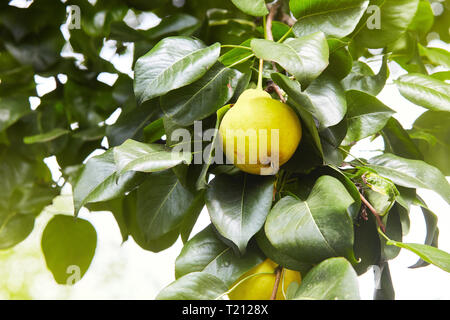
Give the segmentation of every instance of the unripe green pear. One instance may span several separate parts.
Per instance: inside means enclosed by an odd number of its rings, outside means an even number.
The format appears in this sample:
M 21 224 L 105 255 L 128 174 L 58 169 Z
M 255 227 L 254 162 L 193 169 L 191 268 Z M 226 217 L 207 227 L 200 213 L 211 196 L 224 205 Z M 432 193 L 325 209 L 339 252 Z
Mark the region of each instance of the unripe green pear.
M 275 262 L 269 259 L 267 259 L 246 273 L 237 280 L 233 286 L 245 278 L 253 274 L 260 273 L 273 273 L 271 274 L 264 274 L 252 276 L 252 277 L 245 280 L 240 284 L 230 293 L 228 295 L 231 300 L 269 300 L 271 297 L 275 283 L 276 277 L 275 269 L 279 266 Z M 285 292 L 289 285 L 293 282 L 301 283 L 301 276 L 300 272 L 286 269 L 285 268 L 280 279 L 275 300 L 284 300 L 283 287 Z
M 295 112 L 287 105 L 273 98 L 265 91 L 258 89 L 249 89 L 244 91 L 235 104 L 225 115 L 219 129 L 219 135 L 222 141 L 224 153 L 228 159 L 242 171 L 253 174 L 266 175 L 272 175 L 277 173 L 279 167 L 290 159 L 299 145 L 302 135 L 301 124 Z

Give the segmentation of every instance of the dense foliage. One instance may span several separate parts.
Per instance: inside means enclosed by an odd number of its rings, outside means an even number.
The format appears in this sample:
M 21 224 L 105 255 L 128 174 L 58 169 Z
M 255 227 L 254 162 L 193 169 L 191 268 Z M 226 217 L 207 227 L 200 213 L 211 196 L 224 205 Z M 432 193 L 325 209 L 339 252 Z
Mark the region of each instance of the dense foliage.
M 437 217 L 415 192 L 417 188 L 432 189 L 450 204 L 450 186 L 445 177 L 450 175 L 450 83 L 450 52 L 427 45 L 434 38 L 449 43 L 450 3 L 436 0 L 279 0 L 272 3 L 262 0 L 188 0 L 184 1 L 108 0 L 34 0 L 22 9 L 1 1 L 0 13 L 0 250 L 12 247 L 24 240 L 33 230 L 35 218 L 58 195 L 63 184 L 72 185 L 75 216 L 83 206 L 92 211 L 112 211 L 125 242 L 131 236 L 142 249 L 158 252 L 172 246 L 180 236 L 185 244 L 176 262 L 176 281 L 160 292 L 159 299 L 220 299 L 238 278 L 268 257 L 284 268 L 300 271 L 304 279 L 300 286 L 291 285 L 286 294 L 289 299 L 354 299 L 359 298 L 357 276 L 378 265 L 382 279 L 374 295 L 378 300 L 395 298 L 387 263 L 398 255 L 401 247 L 420 256 L 415 268 L 433 264 L 450 272 L 450 255 L 438 249 Z M 182 127 L 191 133 L 200 119 L 203 131 L 219 127 L 223 115 L 245 89 L 257 86 L 259 59 L 263 59 L 263 86 L 276 99 L 286 100 L 302 121 L 303 137 L 295 155 L 273 176 L 248 175 L 227 164 L 214 163 L 216 136 L 193 138 L 193 145 L 200 139 L 204 161 L 199 165 L 196 153 L 173 156 L 172 150 L 179 142 L 170 134 Z M 56 282 L 66 284 L 76 265 L 84 275 L 96 251 L 96 230 L 85 220 L 57 214 L 48 224 L 42 236 L 42 251 Z M 408 131 L 392 116 L 396 113 L 377 98 L 389 76 L 389 67 L 396 63 L 405 73 L 394 81 L 401 95 L 427 110 L 415 122 Z M 424 244 L 401 243 L 408 231 L 410 206 L 421 206 L 428 227 Z M 364 138 L 382 136 L 385 148 L 382 154 L 367 160 L 350 156 L 352 147 Z M 205 205 L 212 224 L 192 238 L 191 231 Z M 129 57 L 133 72 L 120 71 L 104 53 L 113 50 L 116 57 Z M 63 176 L 55 183 L 44 160 L 55 156 Z M 51 78 L 56 87 L 48 93 L 38 94 L 39 77 Z M 381 69 L 374 72 L 366 61 L 380 60 Z M 106 75 L 117 77 L 112 85 L 100 81 Z M 76 26 L 77 11 L 70 5 L 79 8 L 80 26 Z M 148 19 L 154 22 L 150 27 L 141 27 Z

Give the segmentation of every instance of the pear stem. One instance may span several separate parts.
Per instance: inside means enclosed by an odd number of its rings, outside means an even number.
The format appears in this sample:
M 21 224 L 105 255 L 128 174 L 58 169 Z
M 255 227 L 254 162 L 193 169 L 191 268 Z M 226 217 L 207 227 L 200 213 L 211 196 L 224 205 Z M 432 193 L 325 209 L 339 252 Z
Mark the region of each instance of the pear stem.
M 258 78 L 257 89 L 259 90 L 263 90 L 262 81 L 263 83 L 263 69 L 264 61 L 265 60 L 261 59 L 259 61 L 259 71 Z
M 276 297 L 280 281 L 283 268 L 279 266 L 278 266 L 275 271 L 276 273 L 276 277 L 272 293 L 270 300 L 276 300 Z

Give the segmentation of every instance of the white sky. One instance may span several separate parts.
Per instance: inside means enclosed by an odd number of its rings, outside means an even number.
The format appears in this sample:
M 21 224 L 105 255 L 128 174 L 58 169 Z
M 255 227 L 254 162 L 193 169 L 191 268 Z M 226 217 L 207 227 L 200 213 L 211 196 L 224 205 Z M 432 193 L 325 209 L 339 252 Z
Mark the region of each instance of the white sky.
M 121 245 L 121 235 L 112 215 L 106 212 L 90 213 L 83 209 L 80 216 L 92 222 L 98 233 L 98 245 L 94 261 L 83 279 L 73 287 L 58 286 L 45 266 L 45 262 L 40 252 L 40 239 L 43 228 L 53 213 L 64 213 L 69 197 L 59 198 L 57 204 L 42 214 L 37 220 L 36 227 L 30 237 L 13 249 L 6 252 L 0 252 L 0 270 L 5 270 L 8 277 L 0 278 L 0 298 L 9 298 L 7 291 L 1 289 L 3 285 L 15 291 L 25 283 L 31 284 L 33 299 L 153 299 L 162 288 L 174 280 L 174 262 L 182 247 L 181 239 L 172 247 L 160 253 L 152 253 L 139 248 L 131 238 L 125 243 Z M 417 261 L 417 256 L 403 249 L 399 256 L 389 263 L 397 299 L 450 299 L 450 275 L 434 266 L 418 269 L 407 269 Z M 397 112 L 395 116 L 406 128 L 410 128 L 415 119 L 426 110 L 413 104 L 401 97 L 392 81 L 398 77 L 403 71 L 391 63 L 391 77 L 378 98 Z M 440 238 L 438 247 L 450 253 L 450 208 L 441 197 L 428 190 L 418 190 L 420 194 L 429 206 L 439 217 Z M 404 238 L 404 242 L 422 243 L 426 232 L 424 220 L 420 209 L 415 208 L 410 212 L 411 228 L 409 235 Z M 114 54 L 113 42 L 108 44 L 102 52 L 102 57 L 112 61 L 120 71 L 132 75 L 130 60 L 132 56 L 132 45 L 122 57 Z M 382 138 L 378 138 L 374 143 L 369 143 L 367 139 L 351 151 L 357 156 L 366 157 L 377 155 L 372 150 L 379 150 L 383 148 Z M 372 299 L 373 289 L 373 273 L 370 271 L 360 277 L 360 291 L 363 299 Z M 37 77 L 38 91 L 40 96 L 54 89 L 54 79 Z M 205 208 L 194 230 L 193 235 L 204 228 L 210 221 Z M 115 80 L 113 76 L 105 73 L 100 76 L 99 80 L 111 85 Z M 53 159 L 48 160 L 55 179 L 59 176 L 57 165 Z M 369 63 L 376 72 L 379 68 L 380 61 Z M 8 254 L 13 254 L 9 259 L 1 259 Z M 435 41 L 433 45 L 446 46 Z M 34 103 L 35 108 L 39 102 L 37 98 Z M 147 25 L 155 24 L 146 20 Z M 135 17 L 128 17 L 130 22 Z

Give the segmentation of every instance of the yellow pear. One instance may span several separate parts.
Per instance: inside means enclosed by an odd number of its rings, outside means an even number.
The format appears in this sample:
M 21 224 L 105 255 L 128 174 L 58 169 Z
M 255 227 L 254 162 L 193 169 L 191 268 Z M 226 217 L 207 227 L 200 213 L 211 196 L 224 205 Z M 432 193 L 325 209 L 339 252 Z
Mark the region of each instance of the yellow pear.
M 266 272 L 273 273 L 271 274 L 263 274 L 254 276 L 244 281 L 240 284 L 230 293 L 228 295 L 231 300 L 270 300 L 273 290 L 276 278 L 276 274 L 275 271 L 278 265 L 273 260 L 267 259 L 246 273 L 237 280 L 233 286 L 243 279 L 253 274 Z M 276 300 L 284 300 L 283 289 L 285 293 L 290 283 L 294 282 L 301 283 L 301 276 L 299 272 L 286 269 L 284 269 L 282 274 L 280 280 L 276 296 Z
M 219 135 L 222 141 L 223 149 L 227 159 L 243 171 L 251 174 L 268 175 L 276 174 L 280 166 L 287 162 L 292 156 L 300 143 L 302 132 L 301 124 L 295 112 L 286 104 L 274 99 L 265 91 L 258 89 L 249 89 L 244 91 L 235 104 L 225 115 L 219 129 Z

